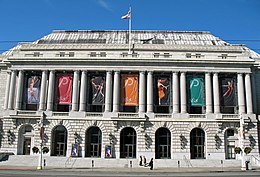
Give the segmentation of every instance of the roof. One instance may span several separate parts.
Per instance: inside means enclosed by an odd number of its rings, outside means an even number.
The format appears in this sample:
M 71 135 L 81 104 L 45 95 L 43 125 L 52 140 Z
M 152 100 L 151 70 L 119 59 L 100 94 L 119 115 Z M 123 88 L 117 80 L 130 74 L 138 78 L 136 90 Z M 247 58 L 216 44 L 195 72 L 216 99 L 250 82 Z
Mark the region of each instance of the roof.
M 179 31 L 154 31 L 146 30 L 144 31 L 131 31 L 131 43 L 140 44 L 155 44 L 178 45 L 178 44 L 185 45 L 228 45 L 225 41 L 221 40 L 217 37 L 214 36 L 208 32 L 189 32 L 183 31 L 185 32 Z M 114 44 L 128 44 L 128 39 L 129 31 L 112 30 L 108 31 L 94 30 L 78 30 L 74 31 L 58 30 L 59 31 L 54 31 L 50 34 L 45 36 L 35 42 L 38 44 L 65 44 L 78 43 L 76 44 L 83 43 L 81 44 L 87 43 L 91 43 Z

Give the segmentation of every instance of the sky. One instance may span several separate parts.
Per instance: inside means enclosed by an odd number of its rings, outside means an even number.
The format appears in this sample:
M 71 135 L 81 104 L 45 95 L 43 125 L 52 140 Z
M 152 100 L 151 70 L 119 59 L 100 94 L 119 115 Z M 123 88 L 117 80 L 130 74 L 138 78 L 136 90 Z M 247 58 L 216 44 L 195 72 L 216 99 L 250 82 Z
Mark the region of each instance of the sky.
M 0 54 L 15 46 L 20 42 L 32 42 L 50 33 L 54 30 L 128 30 L 128 20 L 122 20 L 121 16 L 126 15 L 130 5 L 132 10 L 132 30 L 159 30 L 182 31 L 206 31 L 232 44 L 244 44 L 255 52 L 260 53 L 260 0 L 0 0 Z

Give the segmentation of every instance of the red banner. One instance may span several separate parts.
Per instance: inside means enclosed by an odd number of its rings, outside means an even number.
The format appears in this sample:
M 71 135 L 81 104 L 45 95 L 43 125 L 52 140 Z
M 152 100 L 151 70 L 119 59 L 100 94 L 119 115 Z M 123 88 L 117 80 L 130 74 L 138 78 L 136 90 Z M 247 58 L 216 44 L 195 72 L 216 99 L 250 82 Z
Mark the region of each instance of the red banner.
M 57 84 L 58 82 L 57 88 L 57 92 L 56 103 L 59 104 L 71 104 L 72 87 L 72 83 L 73 77 L 71 74 L 60 74 L 58 75 L 57 76 Z
M 121 101 L 121 105 L 128 106 L 137 106 L 138 104 L 138 75 L 136 74 L 130 74 L 132 75 L 127 74 L 123 74 L 122 77 L 122 82 L 121 89 L 122 87 Z

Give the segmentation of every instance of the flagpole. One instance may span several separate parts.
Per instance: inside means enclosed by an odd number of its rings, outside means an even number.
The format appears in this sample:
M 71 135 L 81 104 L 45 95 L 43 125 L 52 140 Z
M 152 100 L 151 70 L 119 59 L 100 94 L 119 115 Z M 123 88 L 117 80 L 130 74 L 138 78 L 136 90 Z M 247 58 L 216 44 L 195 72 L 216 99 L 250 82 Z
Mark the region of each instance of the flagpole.
M 132 18 L 131 5 L 129 9 L 131 15 L 129 19 L 129 52 L 128 52 L 130 55 L 131 41 L 131 27 L 132 23 L 131 25 Z

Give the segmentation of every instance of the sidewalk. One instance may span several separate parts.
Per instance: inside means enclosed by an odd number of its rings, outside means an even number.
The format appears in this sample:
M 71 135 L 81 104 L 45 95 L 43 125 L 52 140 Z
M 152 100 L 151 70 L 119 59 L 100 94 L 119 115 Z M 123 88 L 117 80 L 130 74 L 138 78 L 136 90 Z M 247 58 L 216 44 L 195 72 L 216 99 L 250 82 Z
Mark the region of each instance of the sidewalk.
M 182 173 L 205 172 L 211 172 L 215 173 L 222 172 L 244 172 L 242 171 L 241 171 L 240 167 L 225 167 L 223 168 L 201 167 L 171 168 L 156 168 L 156 167 L 152 170 L 151 171 L 149 167 L 126 168 L 93 168 L 89 167 L 83 168 L 70 168 L 50 167 L 48 166 L 44 168 L 43 167 L 42 171 L 63 171 L 61 172 L 68 171 L 85 171 L 94 172 L 107 173 L 111 172 L 116 173 L 123 173 L 127 172 L 140 173 L 148 172 L 161 173 Z M 34 171 L 39 171 L 35 165 L 35 167 L 23 166 L 0 166 L 0 170 L 13 170 Z M 254 171 L 260 172 L 260 168 L 258 167 L 259 168 L 254 168 L 251 170 L 247 170 L 247 172 Z

